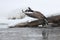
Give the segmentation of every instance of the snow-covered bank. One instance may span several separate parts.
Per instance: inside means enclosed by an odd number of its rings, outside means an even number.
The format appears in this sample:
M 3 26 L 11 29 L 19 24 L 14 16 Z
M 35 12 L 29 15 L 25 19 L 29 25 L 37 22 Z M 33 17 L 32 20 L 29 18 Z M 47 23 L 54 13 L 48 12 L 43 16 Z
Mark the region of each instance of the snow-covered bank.
M 4 18 L 0 18 L 0 28 L 9 28 L 9 26 L 13 26 L 19 23 L 25 23 L 30 22 L 36 20 L 37 20 L 37 19 L 29 17 L 26 17 L 22 19 L 15 19 L 15 20 Z

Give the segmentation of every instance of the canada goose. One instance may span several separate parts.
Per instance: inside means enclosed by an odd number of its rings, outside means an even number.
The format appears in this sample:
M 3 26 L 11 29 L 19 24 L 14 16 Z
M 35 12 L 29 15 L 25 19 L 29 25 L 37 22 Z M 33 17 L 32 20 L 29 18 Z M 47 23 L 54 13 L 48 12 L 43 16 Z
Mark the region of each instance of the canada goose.
M 42 22 L 42 26 L 44 27 L 44 25 L 48 24 L 47 18 L 40 12 L 32 10 L 29 6 L 28 9 L 28 10 L 23 11 L 22 9 L 23 14 L 24 13 L 28 16 L 33 17 L 31 18 L 36 18 L 41 21 L 39 22 Z

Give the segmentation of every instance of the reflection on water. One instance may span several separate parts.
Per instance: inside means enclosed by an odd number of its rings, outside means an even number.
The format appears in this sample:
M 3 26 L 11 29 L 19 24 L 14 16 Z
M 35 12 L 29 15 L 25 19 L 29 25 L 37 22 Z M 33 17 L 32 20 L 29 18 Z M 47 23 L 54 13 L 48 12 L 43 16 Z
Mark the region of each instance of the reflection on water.
M 10 40 L 10 39 L 13 40 L 60 40 L 60 29 L 59 28 L 47 29 L 49 28 L 42 29 L 44 28 L 14 28 L 10 29 L 12 28 L 8 28 L 6 29 L 0 29 L 0 39 L 5 40 Z M 44 36 L 46 34 L 48 33 L 49 34 L 44 37 L 48 36 L 48 38 L 45 38 L 43 39 L 42 33 L 43 31 Z M 0 25 L 0 26 L 5 27 L 8 25 Z M 45 30 L 45 31 L 44 31 L 44 30 Z M 44 33 L 45 32 L 45 34 Z M 8 38 L 8 39 L 7 39 L 7 38 Z

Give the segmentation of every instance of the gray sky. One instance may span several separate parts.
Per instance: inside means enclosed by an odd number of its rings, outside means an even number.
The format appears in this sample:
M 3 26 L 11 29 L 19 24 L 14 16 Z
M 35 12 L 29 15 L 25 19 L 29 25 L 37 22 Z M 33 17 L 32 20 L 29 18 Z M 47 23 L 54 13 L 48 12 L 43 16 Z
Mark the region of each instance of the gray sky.
M 33 9 L 41 12 L 46 16 L 53 14 L 58 13 L 60 14 L 60 0 L 0 0 L 0 17 L 6 16 L 5 17 L 8 15 L 9 15 L 9 11 L 10 12 L 18 8 L 28 7 L 29 6 Z M 12 14 L 11 12 L 10 15 L 11 14 Z

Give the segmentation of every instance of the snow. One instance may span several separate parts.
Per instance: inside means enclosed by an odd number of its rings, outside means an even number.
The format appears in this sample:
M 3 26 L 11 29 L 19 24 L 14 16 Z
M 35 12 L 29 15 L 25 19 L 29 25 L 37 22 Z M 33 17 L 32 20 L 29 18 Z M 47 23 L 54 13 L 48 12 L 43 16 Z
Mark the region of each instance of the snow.
M 39 20 L 34 18 L 28 17 L 26 17 L 22 19 L 18 19 L 12 20 L 12 19 L 0 18 L 0 28 L 9 28 L 9 26 L 13 26 L 19 23 L 24 23 L 34 21 L 35 20 Z

